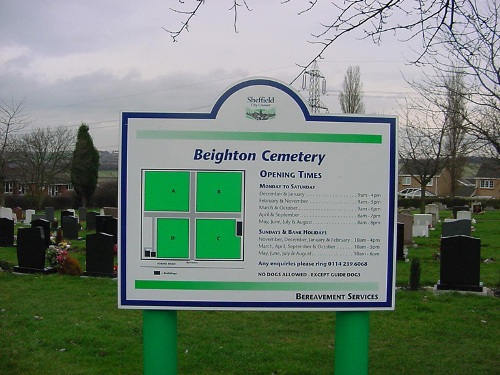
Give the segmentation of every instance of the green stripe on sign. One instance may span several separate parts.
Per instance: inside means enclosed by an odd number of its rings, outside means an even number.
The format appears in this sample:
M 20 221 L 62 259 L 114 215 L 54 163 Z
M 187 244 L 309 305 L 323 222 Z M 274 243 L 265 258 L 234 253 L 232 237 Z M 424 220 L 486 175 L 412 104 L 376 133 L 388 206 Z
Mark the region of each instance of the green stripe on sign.
M 261 132 L 228 132 L 216 131 L 212 132 L 208 131 L 174 131 L 152 130 L 138 130 L 136 134 L 137 139 L 182 139 L 207 140 L 265 141 L 300 142 L 348 143 L 361 143 L 382 144 L 382 135 L 376 134 L 336 134 L 314 133 L 283 133 Z
M 264 291 L 362 291 L 375 291 L 379 288 L 378 283 L 372 282 L 333 282 L 329 283 L 321 282 L 250 282 L 232 282 L 210 281 L 174 281 L 152 280 L 135 280 L 135 289 L 152 289 L 157 290 L 161 289 L 168 290 L 219 290 Z

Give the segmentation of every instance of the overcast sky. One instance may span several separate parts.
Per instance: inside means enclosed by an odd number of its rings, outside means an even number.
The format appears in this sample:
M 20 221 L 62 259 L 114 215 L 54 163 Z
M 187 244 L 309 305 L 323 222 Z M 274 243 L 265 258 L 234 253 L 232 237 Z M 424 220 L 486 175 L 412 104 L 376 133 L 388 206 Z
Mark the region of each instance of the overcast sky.
M 177 0 L 120 1 L 104 0 L 0 0 L 0 99 L 5 102 L 16 101 L 26 98 L 27 110 L 33 121 L 32 126 L 41 127 L 65 125 L 76 129 L 83 121 L 89 125 L 96 147 L 102 150 L 117 150 L 120 111 L 137 111 L 176 112 L 189 111 L 208 112 L 222 92 L 233 83 L 248 77 L 269 77 L 289 83 L 302 71 L 296 64 L 307 64 L 315 55 L 321 46 L 307 42 L 314 39 L 310 34 L 322 32 L 321 23 L 327 23 L 334 10 L 329 1 L 300 16 L 298 12 L 307 8 L 308 0 L 302 0 L 281 4 L 281 0 L 246 0 L 252 10 L 239 9 L 236 34 L 233 24 L 232 0 L 207 1 L 193 21 L 188 32 L 181 35 L 175 44 L 164 29 L 179 29 L 184 16 L 169 9 L 181 6 Z M 339 113 L 338 92 L 348 65 L 359 65 L 365 96 L 366 114 L 395 114 L 398 101 L 410 90 L 403 77 L 416 78 L 421 72 L 405 62 L 413 55 L 408 44 L 386 37 L 380 47 L 353 34 L 328 49 L 319 63 L 319 69 L 326 78 L 328 93 L 321 99 L 332 113 Z M 292 86 L 299 91 L 301 83 L 300 78 Z M 308 93 L 301 90 L 302 96 L 307 100 Z

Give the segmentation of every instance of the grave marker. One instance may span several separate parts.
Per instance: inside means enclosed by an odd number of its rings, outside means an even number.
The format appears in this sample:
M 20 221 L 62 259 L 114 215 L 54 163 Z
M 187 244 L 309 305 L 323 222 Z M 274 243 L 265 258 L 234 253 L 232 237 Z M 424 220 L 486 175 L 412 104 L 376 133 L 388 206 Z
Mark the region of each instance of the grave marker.
M 437 285 L 437 290 L 456 290 L 482 292 L 483 288 L 480 282 L 480 251 L 481 243 L 480 239 L 467 236 L 453 236 L 451 237 L 441 237 L 441 244 L 440 269 L 440 279 Z
M 471 220 L 463 219 L 457 220 L 459 219 L 446 219 L 443 223 L 442 230 L 442 237 L 447 237 L 463 235 L 466 236 L 471 236 Z
M 435 204 L 429 204 L 425 206 L 425 213 L 427 214 L 431 214 L 432 216 L 432 227 L 435 227 L 437 223 L 439 220 L 439 209 L 437 205 Z
M 6 218 L 0 218 L 0 247 L 10 247 L 14 246 L 14 220 Z
M 94 233 L 86 236 L 86 271 L 84 272 L 84 276 L 92 276 L 111 277 L 115 276 L 114 271 L 114 240 L 112 235 L 103 233 Z
M 36 211 L 32 209 L 29 209 L 25 211 L 25 218 L 24 223 L 27 224 L 31 224 L 32 217 L 36 212 Z
M 467 206 L 454 206 L 452 209 L 453 218 L 457 219 L 457 212 L 462 211 L 470 211 L 470 208 Z
M 50 234 L 51 224 L 48 220 L 40 218 L 39 219 L 35 219 L 31 221 L 31 226 L 34 227 L 41 227 L 43 230 L 44 234 L 44 238 L 46 247 L 49 247 L 51 243 Z
M 17 250 L 18 266 L 14 267 L 14 272 L 25 273 L 52 273 L 56 272 L 56 268 L 49 268 L 45 267 L 45 259 L 46 251 L 45 240 L 43 230 L 41 227 L 28 227 L 24 228 L 19 228 L 17 234 Z
M 63 216 L 62 219 L 62 229 L 64 238 L 69 239 L 78 239 L 79 228 L 79 224 L 78 219 L 76 216 Z
M 413 215 L 408 215 L 401 213 L 397 214 L 397 219 L 398 223 L 403 223 L 404 225 L 404 245 L 411 245 L 413 242 L 412 236 L 413 220 Z
M 95 230 L 96 228 L 96 217 L 99 213 L 98 212 L 90 211 L 86 213 L 86 229 L 89 230 Z
M 3 218 L 12 219 L 13 212 L 11 208 L 5 207 L 0 207 L 0 218 Z
M 55 211 L 54 207 L 45 207 L 44 212 L 45 212 L 45 216 L 46 220 L 47 220 L 51 223 L 55 221 Z

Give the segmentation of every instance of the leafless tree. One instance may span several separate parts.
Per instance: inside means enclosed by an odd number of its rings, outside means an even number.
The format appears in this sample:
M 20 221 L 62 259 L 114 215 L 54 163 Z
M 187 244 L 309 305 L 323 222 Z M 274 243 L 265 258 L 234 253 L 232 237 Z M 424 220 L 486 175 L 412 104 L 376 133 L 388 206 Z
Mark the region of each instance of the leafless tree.
M 332 12 L 322 12 L 327 19 L 318 21 L 321 25 L 322 31 L 312 35 L 311 43 L 319 44 L 318 52 L 306 62 L 299 65 L 302 69 L 292 81 L 292 83 L 302 75 L 314 61 L 321 59 L 324 52 L 338 40 L 349 35 L 363 39 L 370 39 L 377 44 L 381 43 L 384 36 L 396 37 L 403 42 L 414 40 L 419 41 L 414 56 L 408 57 L 409 62 L 419 65 L 431 65 L 441 72 L 443 76 L 450 76 L 455 69 L 462 71 L 467 88 L 468 115 L 465 119 L 469 132 L 474 134 L 480 140 L 489 142 L 489 146 L 500 154 L 499 134 L 500 92 L 500 32 L 499 28 L 500 0 L 344 0 L 331 2 Z M 178 0 L 179 8 L 172 11 L 183 14 L 185 18 L 180 27 L 175 30 L 167 30 L 175 42 L 186 31 L 201 7 L 209 2 L 202 0 Z M 238 11 L 242 9 L 250 10 L 251 0 L 227 0 L 234 17 L 234 26 L 236 31 Z M 303 0 L 304 6 L 299 15 L 310 11 L 319 5 L 319 0 Z M 281 0 L 282 4 L 292 3 L 290 0 Z
M 342 89 L 339 95 L 339 97 L 342 113 L 363 114 L 365 111 L 363 100 L 363 95 L 360 68 L 359 66 L 349 66 L 343 80 Z
M 425 213 L 425 194 L 427 184 L 443 169 L 447 162 L 447 156 L 445 150 L 445 135 L 446 133 L 444 123 L 436 114 L 439 110 L 433 111 L 428 109 L 429 103 L 420 98 L 410 100 L 408 99 L 401 105 L 400 118 L 400 126 L 398 150 L 400 162 L 400 168 L 405 173 L 409 174 L 419 183 L 421 191 L 420 202 L 420 212 Z
M 55 128 L 40 128 L 19 136 L 12 140 L 11 148 L 11 152 L 14 157 L 11 162 L 11 167 L 16 173 L 17 178 L 23 182 L 33 184 L 36 188 L 30 191 L 33 196 L 36 208 L 40 208 L 43 202 L 45 187 L 53 183 L 56 176 L 63 173 L 68 173 L 70 167 L 73 148 L 75 141 L 75 133 L 68 128 L 64 127 L 59 127 Z
M 454 198 L 458 188 L 458 181 L 461 177 L 466 164 L 466 157 L 472 150 L 472 144 L 468 136 L 465 121 L 467 115 L 465 86 L 463 80 L 463 75 L 460 71 L 456 71 L 445 80 L 446 92 L 444 118 L 446 131 L 445 144 L 446 151 L 448 158 L 447 167 L 450 173 L 450 196 Z
M 24 98 L 18 102 L 13 99 L 9 102 L 2 101 L 0 104 L 0 206 L 5 205 L 4 189 L 5 175 L 8 162 L 8 149 L 9 143 L 13 135 L 25 128 L 31 123 L 31 119 L 26 109 L 26 102 Z
M 304 70 L 316 60 L 321 58 L 323 53 L 334 43 L 346 35 L 354 34 L 355 37 L 372 39 L 374 43 L 381 43 L 384 35 L 397 35 L 402 42 L 419 38 L 421 47 L 413 62 L 419 62 L 429 53 L 434 53 L 437 46 L 441 45 L 448 34 L 460 36 L 464 33 L 463 26 L 475 21 L 480 25 L 487 26 L 498 39 L 498 32 L 496 28 L 497 19 L 491 14 L 492 10 L 498 9 L 497 0 L 483 0 L 479 2 L 475 0 L 345 0 L 331 2 L 332 12 L 328 13 L 329 19 L 319 22 L 323 28 L 321 32 L 312 35 L 311 43 L 317 43 L 320 47 L 318 53 L 310 59 L 308 64 L 303 65 Z M 171 8 L 172 11 L 185 15 L 185 19 L 179 28 L 173 30 L 167 29 L 175 42 L 184 31 L 189 31 L 189 26 L 202 6 L 209 2 L 202 0 L 178 0 L 178 8 Z M 230 5 L 229 10 L 233 12 L 235 30 L 237 22 L 238 10 L 243 7 L 250 11 L 249 0 L 226 0 Z M 304 8 L 299 15 L 310 11 L 320 3 L 316 0 L 304 0 Z M 282 4 L 290 3 L 290 0 L 281 0 Z M 302 76 L 302 71 L 297 77 Z

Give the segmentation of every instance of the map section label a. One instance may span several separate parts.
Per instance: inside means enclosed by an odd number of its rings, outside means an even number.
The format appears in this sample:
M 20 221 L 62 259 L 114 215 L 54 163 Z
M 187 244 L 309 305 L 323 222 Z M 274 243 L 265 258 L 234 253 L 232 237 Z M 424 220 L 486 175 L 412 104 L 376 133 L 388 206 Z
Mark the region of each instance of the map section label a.
M 244 188 L 244 171 L 166 170 L 142 170 L 142 250 L 141 259 L 146 260 L 160 259 L 180 261 L 184 261 L 195 264 L 200 261 L 240 261 L 244 259 L 243 248 Z

